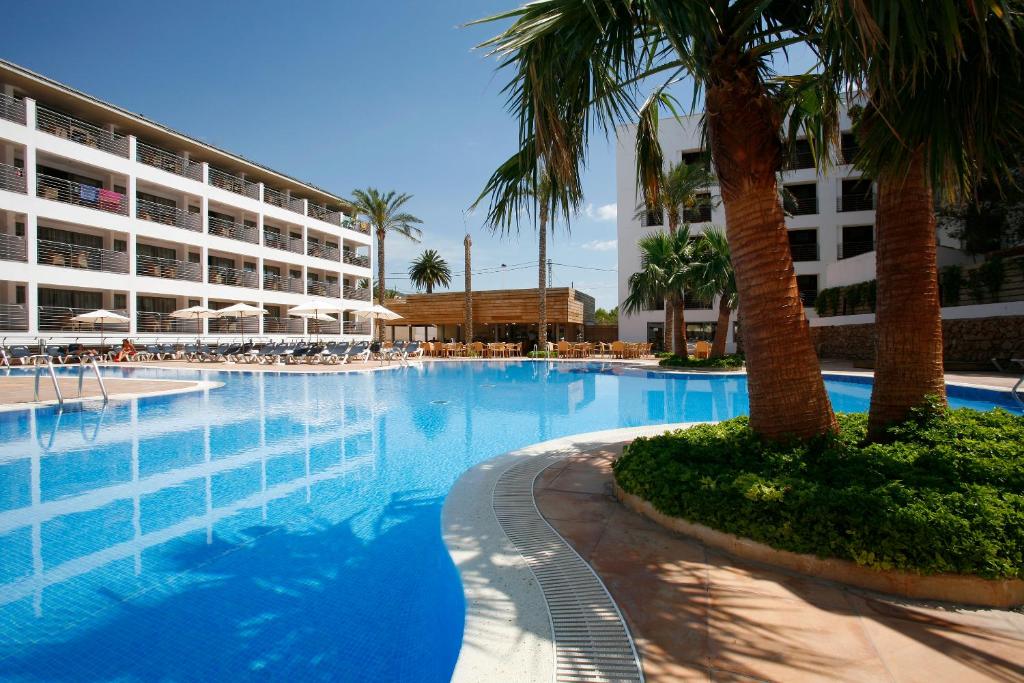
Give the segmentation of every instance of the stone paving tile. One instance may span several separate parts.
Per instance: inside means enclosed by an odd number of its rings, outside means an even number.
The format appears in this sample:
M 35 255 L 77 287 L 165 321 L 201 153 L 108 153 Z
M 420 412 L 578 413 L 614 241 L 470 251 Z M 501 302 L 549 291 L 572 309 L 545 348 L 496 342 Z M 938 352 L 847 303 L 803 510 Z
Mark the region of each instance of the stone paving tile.
M 141 394 L 191 388 L 196 386 L 196 382 L 172 380 L 135 380 L 105 377 L 104 382 L 109 395 L 122 394 Z M 0 405 L 7 404 L 30 403 L 34 401 L 34 376 L 12 376 L 0 376 Z M 78 398 L 78 377 L 58 377 L 58 384 L 65 400 Z M 83 384 L 82 398 L 100 398 L 102 394 L 96 378 L 87 376 Z M 40 378 L 40 401 L 56 400 L 56 395 L 49 375 Z

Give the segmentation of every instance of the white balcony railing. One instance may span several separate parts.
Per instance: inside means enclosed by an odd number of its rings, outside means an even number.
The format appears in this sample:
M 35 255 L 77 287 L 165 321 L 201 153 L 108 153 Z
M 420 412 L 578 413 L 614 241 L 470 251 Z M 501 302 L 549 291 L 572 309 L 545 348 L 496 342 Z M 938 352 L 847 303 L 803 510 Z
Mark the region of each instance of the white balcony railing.
M 27 243 L 25 238 L 7 234 L 0 233 L 0 260 L 27 262 Z
M 243 178 L 209 166 L 208 173 L 208 183 L 213 186 L 244 196 L 259 200 L 259 185 Z
M 0 330 L 7 331 L 28 331 L 28 316 L 27 307 L 23 304 L 0 304 Z
M 287 193 L 264 186 L 264 202 L 282 208 L 301 214 L 303 214 L 302 199 L 290 197 Z
M 303 294 L 303 281 L 301 278 L 287 277 L 270 273 L 264 273 L 263 278 L 263 289 L 270 291 L 279 291 Z
M 128 137 L 104 129 L 95 125 L 47 108 L 37 104 L 36 113 L 36 128 L 41 131 L 126 158 L 129 157 Z
M 136 332 L 141 333 L 185 334 L 195 335 L 202 334 L 201 326 L 203 320 L 175 318 L 166 313 L 143 311 L 136 311 Z
M 202 228 L 201 214 L 185 211 L 179 208 L 147 200 L 137 199 L 136 204 L 136 217 L 140 219 L 167 225 L 175 226 L 192 231 L 201 232 Z
M 340 260 L 340 250 L 336 247 L 316 242 L 310 241 L 307 244 L 307 255 L 336 262 Z
M 259 329 L 259 317 L 238 318 L 226 317 L 224 318 L 212 318 L 208 319 L 209 334 L 250 335 L 258 334 Z
M 207 219 L 209 224 L 208 231 L 210 234 L 255 244 L 259 244 L 258 231 L 256 226 L 252 226 L 237 222 L 211 216 Z
M 16 167 L 0 163 L 0 189 L 23 194 L 27 193 L 27 185 L 24 170 Z
M 128 215 L 128 199 L 126 195 L 114 191 L 57 178 L 39 173 L 37 177 L 37 196 L 46 199 L 100 210 L 122 215 Z
M 26 112 L 24 99 L 20 99 L 1 93 L 0 94 L 0 118 L 1 118 L 25 125 L 26 121 Z
M 283 317 L 265 316 L 263 319 L 263 334 L 304 334 L 303 324 L 304 319 L 295 317 Z
M 337 282 L 332 283 L 316 280 L 307 280 L 307 294 L 311 295 L 341 298 L 341 287 Z
M 47 306 L 38 306 L 38 313 L 39 331 L 52 331 L 101 332 L 101 327 L 99 323 L 91 322 L 76 322 L 72 320 L 75 316 L 89 312 L 94 309 L 84 308 L 58 307 Z M 102 323 L 102 329 L 103 333 L 129 332 L 129 322 L 118 323 Z M 112 310 L 117 314 L 127 316 L 127 310 Z
M 136 254 L 136 275 L 197 282 L 202 281 L 202 269 L 201 264 L 168 258 Z
M 199 181 L 202 181 L 202 165 L 198 162 L 192 161 L 184 157 L 137 140 L 136 145 L 136 159 L 141 163 L 184 177 Z
M 241 270 L 233 268 L 220 266 L 210 265 L 208 268 L 208 282 L 212 284 L 220 284 L 239 287 L 246 287 L 256 289 L 259 287 L 258 277 L 256 271 Z
M 117 273 L 128 273 L 128 254 L 124 252 L 39 239 L 37 243 L 37 263 L 44 265 Z
M 267 246 L 300 254 L 303 254 L 303 240 L 300 238 L 293 238 L 287 235 L 264 230 L 264 244 Z
M 339 210 L 333 209 L 323 205 L 319 205 L 312 202 L 307 202 L 307 216 L 341 227 L 345 222 L 345 218 L 343 213 Z

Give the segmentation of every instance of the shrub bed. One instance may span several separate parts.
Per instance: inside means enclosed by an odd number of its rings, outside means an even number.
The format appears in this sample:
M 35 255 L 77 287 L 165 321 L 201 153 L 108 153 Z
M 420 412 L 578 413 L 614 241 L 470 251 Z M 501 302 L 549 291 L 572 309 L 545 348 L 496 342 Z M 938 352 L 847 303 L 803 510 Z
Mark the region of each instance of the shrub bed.
M 999 409 L 985 413 L 964 409 L 948 411 L 931 408 L 918 410 L 910 421 L 890 429 L 891 443 L 864 445 L 867 415 L 839 414 L 841 434 L 806 442 L 783 444 L 764 442 L 750 431 L 746 417 L 635 440 L 613 467 L 622 489 L 650 501 L 660 512 L 789 551 L 846 560 L 877 569 L 894 569 L 929 574 L 941 573 L 972 574 L 987 578 L 1024 578 L 1024 418 Z
M 731 354 L 725 356 L 714 358 L 698 359 L 693 356 L 686 357 L 670 355 L 661 359 L 658 365 L 666 367 L 703 368 L 732 369 L 743 368 L 744 356 L 737 354 Z

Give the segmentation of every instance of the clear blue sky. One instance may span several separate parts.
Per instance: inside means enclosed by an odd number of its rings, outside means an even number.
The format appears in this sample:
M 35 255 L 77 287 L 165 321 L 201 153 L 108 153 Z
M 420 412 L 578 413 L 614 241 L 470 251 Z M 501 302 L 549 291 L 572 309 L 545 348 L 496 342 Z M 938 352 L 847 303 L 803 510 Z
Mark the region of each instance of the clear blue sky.
M 494 76 L 495 61 L 472 47 L 496 31 L 496 26 L 460 28 L 465 22 L 513 6 L 517 0 L 411 0 L 383 3 L 324 2 L 106 2 L 101 5 L 55 0 L 43 6 L 33 3 L 5 3 L 2 57 L 194 136 L 346 196 L 356 187 L 374 186 L 414 194 L 409 209 L 424 220 L 423 244 L 413 244 L 393 235 L 387 239 L 387 271 L 405 273 L 410 259 L 426 246 L 438 249 L 458 273 L 462 271 L 463 210 L 476 198 L 490 172 L 515 149 L 516 127 L 504 108 L 500 89 L 505 76 Z M 615 269 L 615 222 L 582 216 L 572 224 L 572 235 L 557 234 L 548 253 L 555 262 Z M 474 241 L 474 270 L 536 260 L 536 238 L 527 227 L 518 237 L 500 239 L 481 227 L 480 216 L 467 222 Z M 613 147 L 603 141 L 593 147 L 585 200 L 596 208 L 615 202 Z M 615 306 L 615 272 L 554 267 L 554 285 L 574 285 L 596 296 L 600 306 Z M 536 270 L 528 268 L 474 276 L 475 289 L 536 285 Z M 409 282 L 399 274 L 388 283 L 408 292 Z

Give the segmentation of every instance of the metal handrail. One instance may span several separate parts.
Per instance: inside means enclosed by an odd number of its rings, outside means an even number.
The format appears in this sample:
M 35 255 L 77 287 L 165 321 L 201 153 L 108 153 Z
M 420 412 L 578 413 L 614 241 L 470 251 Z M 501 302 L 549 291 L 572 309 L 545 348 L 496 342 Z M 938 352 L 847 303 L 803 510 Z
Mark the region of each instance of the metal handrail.
M 817 196 L 809 197 L 794 197 L 793 215 L 797 216 L 802 215 L 813 215 L 819 213 Z
M 128 198 L 124 194 L 94 186 L 82 184 L 43 174 L 37 173 L 37 196 L 46 199 L 83 206 L 123 215 L 128 215 Z
M 59 406 L 63 406 L 64 400 L 59 385 L 53 365 L 49 356 L 45 354 L 35 354 L 28 357 L 28 359 L 35 367 L 34 390 L 34 401 L 39 403 L 39 389 L 40 367 L 44 365 L 48 368 Z
M 18 236 L 0 233 L 0 260 L 6 260 L 27 262 L 27 243 L 26 239 Z
M 264 244 L 267 246 L 300 254 L 303 254 L 303 239 L 293 238 L 287 235 L 271 232 L 264 229 Z
M 174 226 L 197 232 L 202 232 L 201 214 L 185 211 L 177 207 L 142 199 L 136 199 L 136 218 L 162 224 Z
M 208 167 L 208 184 L 237 194 L 259 200 L 259 185 L 240 177 L 212 167 Z
M 791 257 L 793 261 L 797 262 L 812 261 L 819 261 L 819 246 L 816 244 L 790 244 Z
M 174 153 L 136 140 L 136 161 L 177 175 L 195 180 L 202 181 L 202 168 L 201 163 L 192 161 Z
M 102 377 L 100 373 L 98 365 L 94 357 L 84 357 L 80 359 L 78 383 L 78 397 L 82 398 L 84 374 L 86 366 L 91 366 L 93 370 L 101 390 L 104 404 L 109 401 L 109 396 Z
M 26 124 L 26 111 L 24 99 L 20 99 L 1 93 L 0 94 L 0 117 L 20 124 Z
M 0 330 L 23 331 L 27 331 L 28 327 L 28 314 L 27 307 L 23 304 L 0 304 Z
M 201 264 L 163 257 L 158 257 L 142 254 L 136 254 L 136 275 L 144 276 L 201 282 L 202 278 L 202 271 Z
M 842 242 L 837 245 L 837 256 L 840 260 L 853 257 L 874 251 L 874 241 L 859 241 L 857 242 Z
M 127 252 L 122 252 L 79 245 L 67 244 L 48 240 L 38 239 L 37 244 L 37 264 L 119 273 L 129 273 Z
M 228 238 L 255 244 L 259 244 L 258 231 L 257 226 L 250 226 L 234 221 L 208 216 L 208 230 L 209 234 L 216 235 Z
M 128 137 L 104 129 L 94 124 L 75 118 L 37 104 L 36 113 L 36 129 L 88 146 L 103 150 L 125 158 L 129 157 Z
M 837 198 L 837 212 L 849 212 L 875 209 L 875 195 L 873 191 L 866 193 L 843 194 Z
M 27 193 L 27 180 L 23 169 L 9 165 L 0 163 L 0 189 L 23 194 Z
M 228 267 L 211 265 L 208 268 L 208 282 L 214 284 L 222 284 L 230 286 L 246 287 L 255 289 L 259 287 L 259 283 L 256 271 L 246 271 Z

